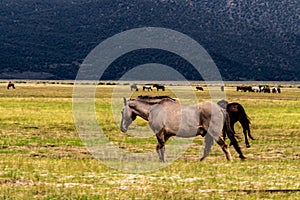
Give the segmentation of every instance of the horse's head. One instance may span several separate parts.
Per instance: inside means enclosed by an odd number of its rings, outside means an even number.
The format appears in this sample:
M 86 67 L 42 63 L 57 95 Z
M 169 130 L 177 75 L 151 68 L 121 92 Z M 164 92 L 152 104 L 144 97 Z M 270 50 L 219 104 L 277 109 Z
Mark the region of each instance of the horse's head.
M 124 104 L 121 114 L 122 112 L 122 118 L 120 128 L 122 132 L 126 132 L 127 131 L 129 126 L 136 118 L 136 114 L 133 111 L 131 107 L 130 109 L 129 103 L 124 96 Z
M 231 114 L 240 112 L 239 111 L 239 106 L 240 104 L 234 102 L 230 104 L 228 104 L 227 111 Z

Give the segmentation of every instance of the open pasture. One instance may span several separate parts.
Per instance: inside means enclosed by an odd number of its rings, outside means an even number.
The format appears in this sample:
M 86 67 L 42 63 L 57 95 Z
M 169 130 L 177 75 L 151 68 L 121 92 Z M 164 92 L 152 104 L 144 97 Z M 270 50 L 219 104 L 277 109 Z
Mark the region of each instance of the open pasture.
M 166 167 L 157 171 L 141 173 L 129 173 L 112 169 L 91 155 L 77 134 L 73 119 L 72 104 L 73 85 L 63 84 L 49 84 L 25 83 L 16 85 L 16 90 L 7 90 L 4 84 L 0 85 L 0 199 L 156 199 L 298 199 L 300 194 L 300 90 L 297 85 L 283 85 L 282 94 L 275 94 L 236 92 L 234 82 L 225 86 L 226 99 L 230 102 L 236 101 L 242 104 L 251 119 L 251 130 L 256 140 L 250 140 L 251 147 L 246 149 L 240 125 L 236 124 L 236 131 L 241 137 L 239 143 L 248 160 L 241 161 L 231 146 L 230 150 L 233 157 L 233 162 L 228 162 L 219 148 L 215 144 L 207 159 L 200 163 L 199 157 L 202 152 L 202 146 L 203 138 L 199 136 L 195 138 L 189 149 L 177 160 Z M 149 152 L 154 151 L 157 143 L 156 138 L 152 135 L 142 138 L 129 134 L 139 127 L 147 127 L 147 123 L 141 119 L 137 119 L 127 134 L 122 133 L 111 112 L 111 97 L 115 87 L 123 87 L 130 90 L 129 86 L 99 85 L 96 91 L 95 104 L 99 123 L 109 139 L 121 148 L 134 153 Z M 184 93 L 187 86 L 168 86 L 166 91 L 144 91 L 132 92 L 133 97 L 140 95 L 169 95 L 175 98 L 173 90 Z M 193 91 L 199 101 L 209 100 L 210 96 L 205 86 L 203 91 Z M 180 101 L 189 102 L 189 99 L 180 99 Z

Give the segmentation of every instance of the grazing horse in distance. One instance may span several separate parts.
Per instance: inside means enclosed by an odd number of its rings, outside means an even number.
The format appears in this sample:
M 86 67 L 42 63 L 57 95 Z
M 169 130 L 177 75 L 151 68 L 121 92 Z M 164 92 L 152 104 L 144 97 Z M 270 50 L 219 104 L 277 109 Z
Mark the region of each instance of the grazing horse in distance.
M 245 143 L 247 148 L 251 147 L 247 136 L 249 136 L 253 141 L 254 139 L 251 134 L 250 127 L 251 122 L 243 106 L 236 102 L 230 103 L 226 102 L 228 101 L 222 100 L 217 103 L 223 108 L 226 109 L 230 119 L 230 126 L 232 130 L 234 133 L 235 135 L 234 124 L 239 121 L 242 126 L 245 139 Z M 223 131 L 224 140 L 226 136 Z
M 271 93 L 271 90 L 269 86 L 262 86 L 261 88 L 261 92 L 267 93 Z
M 281 93 L 281 91 L 279 87 L 272 87 L 272 93 Z
M 204 91 L 203 87 L 200 86 L 196 86 L 196 90 L 199 91 Z
M 138 89 L 137 84 L 132 84 L 130 87 L 131 91 L 136 90 L 134 91 L 138 91 Z
M 154 84 L 153 87 L 157 89 L 158 92 L 161 88 L 162 91 L 165 91 L 165 86 L 160 84 Z
M 221 86 L 220 88 L 223 93 L 225 89 L 225 86 Z
M 281 93 L 281 90 L 279 86 L 277 89 L 277 93 Z
M 252 87 L 250 86 L 237 86 L 237 90 L 235 91 L 239 91 L 248 92 L 246 91 L 251 92 L 252 92 Z
M 174 136 L 186 138 L 194 137 L 198 135 L 205 136 L 205 146 L 203 155 L 200 160 L 202 161 L 208 154 L 211 148 L 214 139 L 219 144 L 226 156 L 227 160 L 231 160 L 231 155 L 228 149 L 228 146 L 220 135 L 225 124 L 225 130 L 235 149 L 238 152 L 241 159 L 247 158 L 243 154 L 234 136 L 234 134 L 230 128 L 229 121 L 229 117 L 220 106 L 212 102 L 204 102 L 190 106 L 183 106 L 169 97 L 154 97 L 147 99 L 148 98 L 139 97 L 134 99 L 126 100 L 124 96 L 124 106 L 122 110 L 122 116 L 120 128 L 122 132 L 126 132 L 131 124 L 136 118 L 138 116 L 149 122 L 150 127 L 156 136 L 158 143 L 156 150 L 161 161 L 165 161 L 164 153 L 165 151 L 165 144 L 170 137 Z
M 11 86 L 14 90 L 15 88 L 14 82 L 13 84 L 11 81 L 10 81 L 7 86 L 7 88 L 8 90 Z
M 252 89 L 253 92 L 261 92 L 260 87 L 256 86 L 253 86 Z
M 152 87 L 149 85 L 144 85 L 143 87 L 143 91 L 148 90 L 148 91 L 152 91 Z

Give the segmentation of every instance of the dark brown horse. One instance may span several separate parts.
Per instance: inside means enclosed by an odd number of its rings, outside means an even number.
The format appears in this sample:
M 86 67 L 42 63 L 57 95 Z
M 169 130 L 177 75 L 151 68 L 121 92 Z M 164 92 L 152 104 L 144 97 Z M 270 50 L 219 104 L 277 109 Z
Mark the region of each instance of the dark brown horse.
M 10 82 L 9 82 L 7 86 L 7 88 L 8 90 L 11 86 L 14 90 L 15 88 L 15 87 L 14 83 Z
M 158 92 L 160 90 L 165 91 L 165 86 L 160 84 L 154 84 L 153 87 L 157 89 Z
M 235 91 L 239 91 L 248 92 L 246 91 L 251 92 L 253 91 L 251 86 L 237 86 L 237 90 Z
M 228 101 L 222 100 L 218 102 L 218 106 L 219 105 L 225 109 L 226 109 L 229 115 L 230 121 L 230 127 L 235 134 L 234 125 L 236 122 L 240 122 L 241 126 L 242 126 L 245 139 L 245 143 L 247 148 L 251 147 L 247 136 L 249 136 L 253 141 L 254 139 L 251 134 L 250 127 L 251 122 L 243 106 L 236 102 L 230 103 L 226 102 Z M 223 134 L 224 140 L 226 135 L 225 136 L 224 131 Z
M 204 91 L 203 87 L 200 86 L 196 86 L 196 90 L 199 91 Z

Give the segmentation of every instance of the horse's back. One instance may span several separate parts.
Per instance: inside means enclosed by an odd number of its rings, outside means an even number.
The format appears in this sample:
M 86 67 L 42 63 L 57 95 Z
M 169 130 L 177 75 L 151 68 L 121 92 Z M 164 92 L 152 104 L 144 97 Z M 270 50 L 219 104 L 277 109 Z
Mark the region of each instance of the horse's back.
M 197 131 L 200 126 L 211 133 L 213 137 L 218 137 L 223 127 L 224 123 L 224 114 L 222 108 L 216 104 L 212 102 L 204 102 L 190 106 L 182 106 L 175 102 L 168 101 L 164 101 L 151 109 L 149 116 L 149 122 L 150 126 L 154 132 L 158 132 L 163 128 L 168 132 L 176 135 L 180 137 L 192 137 L 197 135 Z
M 180 117 L 179 115 L 181 111 L 180 109 L 180 105 L 178 103 L 174 103 L 165 101 L 161 103 L 157 104 L 150 110 L 149 115 L 149 123 L 154 132 L 158 132 L 159 131 L 163 128 L 169 129 L 171 126 L 173 130 L 177 129 L 177 122 L 180 123 Z M 172 121 L 172 125 L 170 125 L 170 121 Z
M 158 132 L 163 128 L 169 133 L 173 134 L 180 137 L 191 137 L 196 136 L 197 130 L 199 126 L 199 110 L 197 109 L 197 105 L 191 106 L 182 106 L 175 102 L 170 101 L 166 101 L 156 105 L 156 106 L 151 109 L 149 116 L 149 122 L 150 126 L 154 132 Z

